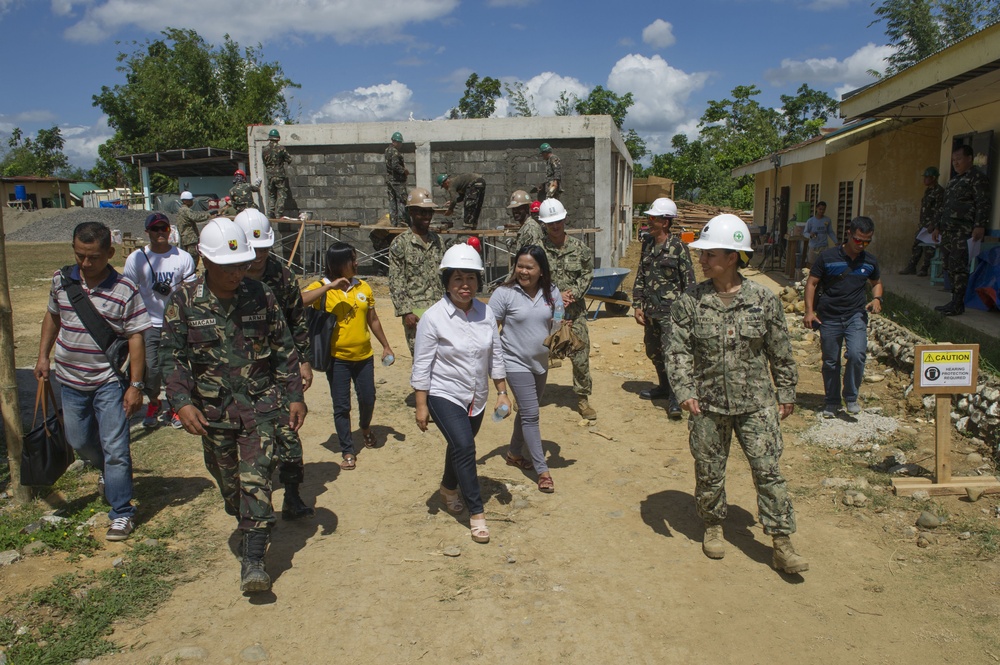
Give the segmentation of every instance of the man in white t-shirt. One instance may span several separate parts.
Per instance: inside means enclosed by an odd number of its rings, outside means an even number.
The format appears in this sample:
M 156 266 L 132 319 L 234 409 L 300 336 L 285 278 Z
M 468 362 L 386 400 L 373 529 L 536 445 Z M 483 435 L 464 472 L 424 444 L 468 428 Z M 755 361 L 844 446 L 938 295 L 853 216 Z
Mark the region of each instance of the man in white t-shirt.
M 145 219 L 145 228 L 151 242 L 145 248 L 131 253 L 126 260 L 124 275 L 136 283 L 150 320 L 151 327 L 144 331 L 146 372 L 144 393 L 149 397 L 149 403 L 143 422 L 144 427 L 152 429 L 157 426 L 161 403 L 159 398 L 162 382 L 162 376 L 159 366 L 159 350 L 164 311 L 172 293 L 182 281 L 191 281 L 195 279 L 195 264 L 189 253 L 169 244 L 171 229 L 170 222 L 166 215 L 160 212 L 153 212 Z M 180 428 L 182 423 L 172 409 L 169 416 L 173 427 Z

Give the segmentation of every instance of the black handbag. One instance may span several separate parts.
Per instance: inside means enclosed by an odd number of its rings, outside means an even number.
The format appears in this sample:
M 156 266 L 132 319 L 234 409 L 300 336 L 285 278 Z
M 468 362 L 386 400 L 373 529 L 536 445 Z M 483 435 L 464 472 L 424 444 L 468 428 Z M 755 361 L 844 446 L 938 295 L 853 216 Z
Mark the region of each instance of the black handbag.
M 332 366 L 331 345 L 332 335 L 337 325 L 337 319 L 334 314 L 323 309 L 317 309 L 309 306 L 306 310 L 307 325 L 312 357 L 303 360 L 311 365 L 313 369 L 326 372 Z
M 51 383 L 46 379 L 38 383 L 32 429 L 23 439 L 21 460 L 20 483 L 25 486 L 51 486 L 62 476 L 75 459 L 75 452 L 66 440 L 62 412 L 57 408 Z M 42 409 L 43 422 L 36 427 L 39 405 Z M 52 412 L 47 411 L 50 400 L 52 405 Z

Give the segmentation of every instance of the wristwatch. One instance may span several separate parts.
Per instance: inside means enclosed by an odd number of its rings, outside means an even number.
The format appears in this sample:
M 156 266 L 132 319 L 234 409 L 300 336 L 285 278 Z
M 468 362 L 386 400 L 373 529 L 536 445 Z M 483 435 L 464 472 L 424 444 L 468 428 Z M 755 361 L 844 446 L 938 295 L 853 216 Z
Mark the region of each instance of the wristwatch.
M 143 390 L 145 386 L 144 382 L 140 381 L 135 381 L 137 382 L 132 382 L 131 381 L 130 386 L 139 390 Z
M 883 297 L 881 296 L 875 296 L 874 295 L 873 300 L 878 300 L 880 303 L 880 305 L 883 301 Z

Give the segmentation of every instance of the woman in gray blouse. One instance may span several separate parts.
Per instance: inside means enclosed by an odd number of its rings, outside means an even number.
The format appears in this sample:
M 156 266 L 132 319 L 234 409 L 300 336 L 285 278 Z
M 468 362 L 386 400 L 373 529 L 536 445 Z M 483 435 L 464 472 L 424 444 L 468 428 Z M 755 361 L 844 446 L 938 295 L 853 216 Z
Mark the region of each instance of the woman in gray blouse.
M 521 248 L 515 256 L 515 266 L 511 278 L 497 289 L 490 298 L 489 305 L 502 329 L 500 337 L 508 383 L 516 399 L 519 408 L 515 421 L 509 449 L 505 457 L 507 464 L 524 469 L 534 469 L 538 476 L 538 490 L 548 493 L 554 492 L 553 480 L 546 464 L 539 428 L 539 402 L 547 381 L 548 349 L 542 344 L 549 333 L 556 301 L 561 297 L 558 289 L 552 284 L 549 264 L 543 249 L 536 245 L 528 245 Z

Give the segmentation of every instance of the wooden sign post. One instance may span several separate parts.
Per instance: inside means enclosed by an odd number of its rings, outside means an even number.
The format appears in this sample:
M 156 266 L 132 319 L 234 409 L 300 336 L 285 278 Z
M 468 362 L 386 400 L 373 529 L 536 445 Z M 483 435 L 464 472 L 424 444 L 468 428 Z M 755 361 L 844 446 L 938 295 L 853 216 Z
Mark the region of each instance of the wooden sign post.
M 951 398 L 953 394 L 975 393 L 977 387 L 979 345 L 916 345 L 914 349 L 914 392 L 918 394 L 934 394 L 936 398 L 935 419 L 936 438 L 934 478 L 896 478 L 891 481 L 896 495 L 908 496 L 919 490 L 927 491 L 931 495 L 964 495 L 967 488 L 981 489 L 984 494 L 1000 493 L 1000 482 L 993 476 L 963 477 L 956 481 L 952 479 L 950 458 L 951 424 L 950 420 Z

